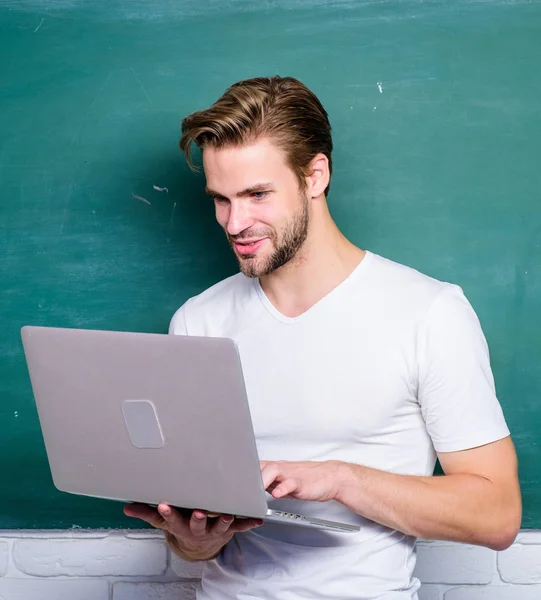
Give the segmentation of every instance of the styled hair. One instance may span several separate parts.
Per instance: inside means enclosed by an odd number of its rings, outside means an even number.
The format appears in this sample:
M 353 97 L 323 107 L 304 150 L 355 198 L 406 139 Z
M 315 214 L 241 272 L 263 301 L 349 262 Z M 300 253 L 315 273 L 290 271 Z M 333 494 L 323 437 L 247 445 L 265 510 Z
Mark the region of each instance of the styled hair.
M 229 87 L 219 99 L 209 108 L 189 114 L 182 122 L 182 136 L 179 144 L 191 169 L 195 170 L 191 154 L 193 142 L 201 149 L 207 147 L 222 148 L 253 143 L 262 138 L 268 138 L 284 152 L 287 163 L 296 175 L 301 189 L 306 187 L 305 178 L 310 175 L 309 170 L 310 161 L 320 152 L 328 158 L 330 175 L 332 173 L 332 147 L 331 128 L 327 113 L 316 95 L 298 80 L 292 77 L 273 76 L 249 79 L 238 82 Z M 326 187 L 326 195 L 330 186 Z

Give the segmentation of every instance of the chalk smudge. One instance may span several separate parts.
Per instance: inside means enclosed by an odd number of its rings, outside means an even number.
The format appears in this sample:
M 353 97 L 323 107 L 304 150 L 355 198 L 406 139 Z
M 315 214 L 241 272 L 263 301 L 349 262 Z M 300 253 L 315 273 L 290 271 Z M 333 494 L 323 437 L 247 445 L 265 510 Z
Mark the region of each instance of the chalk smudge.
M 146 204 L 151 205 L 151 203 L 149 201 L 142 197 L 137 195 L 132 192 L 132 196 L 136 199 L 146 203 Z

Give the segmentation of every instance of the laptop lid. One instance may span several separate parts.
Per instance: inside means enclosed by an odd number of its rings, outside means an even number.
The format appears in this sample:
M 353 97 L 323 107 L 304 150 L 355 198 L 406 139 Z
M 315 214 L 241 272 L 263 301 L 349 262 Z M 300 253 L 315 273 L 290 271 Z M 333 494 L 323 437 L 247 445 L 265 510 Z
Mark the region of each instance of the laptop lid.
M 59 490 L 76 494 L 153 504 L 165 502 L 178 507 L 262 518 L 267 514 L 267 507 L 238 349 L 232 339 L 26 326 L 22 330 L 22 339 L 38 413 L 54 484 Z

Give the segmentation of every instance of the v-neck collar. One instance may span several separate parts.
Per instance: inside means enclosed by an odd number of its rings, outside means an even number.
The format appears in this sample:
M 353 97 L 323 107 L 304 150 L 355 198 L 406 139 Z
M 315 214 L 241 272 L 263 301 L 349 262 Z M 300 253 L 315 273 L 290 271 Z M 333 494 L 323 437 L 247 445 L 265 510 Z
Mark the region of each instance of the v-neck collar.
M 346 287 L 351 280 L 356 278 L 360 272 L 364 271 L 367 265 L 374 256 L 372 252 L 365 250 L 365 255 L 361 261 L 345 279 L 308 309 L 296 317 L 289 317 L 280 312 L 271 302 L 265 293 L 258 278 L 252 280 L 255 289 L 262 303 L 267 310 L 274 318 L 283 323 L 290 325 L 297 323 L 305 319 L 330 298 L 338 294 L 342 289 Z

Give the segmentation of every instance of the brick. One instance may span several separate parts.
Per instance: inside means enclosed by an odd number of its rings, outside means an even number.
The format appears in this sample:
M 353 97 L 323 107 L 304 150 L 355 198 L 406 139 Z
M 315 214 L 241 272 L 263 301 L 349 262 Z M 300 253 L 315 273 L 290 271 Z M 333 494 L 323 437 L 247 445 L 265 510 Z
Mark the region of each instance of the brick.
M 107 530 L 77 529 L 56 530 L 1 530 L 0 534 L 3 539 L 13 538 L 18 539 L 45 539 L 49 540 L 54 539 L 101 539 L 109 537 L 112 534 Z
M 146 529 L 139 530 L 125 530 L 124 537 L 130 539 L 165 539 L 164 534 L 162 530 Z
M 498 569 L 502 580 L 507 583 L 530 584 L 541 583 L 541 545 L 531 545 L 515 544 L 508 549 L 499 553 L 498 558 Z
M 47 599 L 62 600 L 109 600 L 109 584 L 105 581 L 89 580 L 85 579 L 75 580 L 52 580 L 18 579 L 5 578 L 0 580 L 0 598 L 8 600 L 43 600 Z
M 492 581 L 496 570 L 495 552 L 489 549 L 470 545 L 449 543 L 440 544 L 436 543 L 423 543 L 417 545 L 418 557 L 415 574 L 423 583 L 432 583 L 453 585 L 458 584 L 487 584 Z
M 541 597 L 541 586 L 497 586 L 491 585 L 483 587 L 459 587 L 450 589 L 444 593 L 444 600 L 539 600 Z
M 418 593 L 419 600 L 441 600 L 443 597 L 442 587 L 441 589 L 439 586 L 433 585 L 422 585 Z
M 515 543 L 526 544 L 541 544 L 541 531 L 529 530 L 531 531 L 521 531 L 517 536 Z
M 171 553 L 171 566 L 174 573 L 178 576 L 184 578 L 190 578 L 197 579 L 201 578 L 205 562 L 200 561 L 194 562 L 185 561 L 175 554 Z
M 192 582 L 151 583 L 134 583 L 121 582 L 113 584 L 113 600 L 195 600 L 195 595 L 198 583 Z
M 4 576 L 7 571 L 9 552 L 8 542 L 0 542 L 0 576 Z
M 140 576 L 159 575 L 165 573 L 167 566 L 167 549 L 164 541 L 154 540 L 131 540 L 120 537 L 113 537 L 104 539 L 66 540 L 28 539 L 19 540 L 14 543 L 13 557 L 16 567 L 21 571 L 29 575 L 44 577 L 59 576 L 79 577 L 96 576 Z

